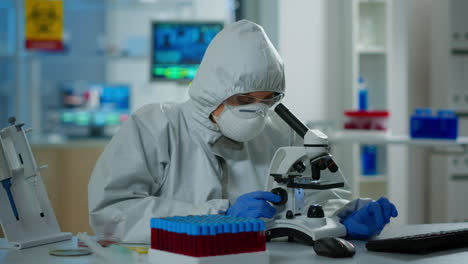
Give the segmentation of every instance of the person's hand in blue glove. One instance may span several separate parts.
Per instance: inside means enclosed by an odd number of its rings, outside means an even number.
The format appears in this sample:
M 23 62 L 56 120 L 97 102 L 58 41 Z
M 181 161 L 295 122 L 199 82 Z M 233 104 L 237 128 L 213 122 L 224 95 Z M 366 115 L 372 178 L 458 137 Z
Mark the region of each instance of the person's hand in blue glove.
M 352 238 L 359 239 L 367 239 L 375 235 L 378 235 L 383 229 L 385 225 L 389 223 L 391 217 L 397 217 L 398 212 L 394 204 L 392 204 L 386 197 L 382 197 L 375 202 L 370 202 L 360 209 L 356 211 L 344 219 L 343 223 L 347 230 L 347 235 Z
M 268 202 L 276 203 L 281 201 L 281 197 L 270 192 L 256 191 L 239 196 L 236 201 L 232 206 L 227 209 L 226 215 L 238 217 L 243 217 L 258 218 L 262 217 L 267 218 L 271 218 L 276 214 L 276 209 L 271 205 Z

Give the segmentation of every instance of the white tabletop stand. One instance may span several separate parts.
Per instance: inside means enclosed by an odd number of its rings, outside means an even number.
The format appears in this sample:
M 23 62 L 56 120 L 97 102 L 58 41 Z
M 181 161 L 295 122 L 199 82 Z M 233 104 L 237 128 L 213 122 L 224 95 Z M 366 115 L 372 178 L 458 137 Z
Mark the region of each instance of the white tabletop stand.
M 66 240 L 72 237 L 71 233 L 61 232 L 43 184 L 42 179 L 38 173 L 36 185 L 36 192 L 32 192 L 32 187 L 28 181 L 17 176 L 12 183 L 11 191 L 15 199 L 15 202 L 18 209 L 19 221 L 14 216 L 4 188 L 0 188 L 0 216 L 0 220 L 4 234 L 8 241 L 11 248 L 21 249 Z M 41 204 L 42 210 L 44 217 L 40 217 L 40 210 L 36 207 L 37 202 Z
M 13 248 L 19 249 L 66 240 L 71 238 L 71 234 L 67 233 L 61 232 L 51 205 L 40 173 L 36 163 L 22 124 L 17 125 L 12 118 L 10 126 L 0 130 L 0 181 L 8 180 L 12 183 L 10 188 L 12 197 L 17 209 L 17 216 L 13 209 L 14 207 L 7 194 L 7 190 L 1 186 L 0 191 L 0 221 L 4 234 L 9 242 L 8 245 Z

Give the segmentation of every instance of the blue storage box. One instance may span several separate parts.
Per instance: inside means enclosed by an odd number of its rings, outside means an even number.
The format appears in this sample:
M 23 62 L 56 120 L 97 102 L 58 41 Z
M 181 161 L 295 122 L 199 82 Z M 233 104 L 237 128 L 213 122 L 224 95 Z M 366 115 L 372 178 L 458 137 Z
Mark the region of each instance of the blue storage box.
M 458 118 L 453 110 L 438 110 L 436 115 L 433 115 L 431 109 L 416 109 L 414 113 L 411 117 L 410 124 L 410 134 L 412 138 L 425 138 L 448 139 L 456 139 L 458 131 Z

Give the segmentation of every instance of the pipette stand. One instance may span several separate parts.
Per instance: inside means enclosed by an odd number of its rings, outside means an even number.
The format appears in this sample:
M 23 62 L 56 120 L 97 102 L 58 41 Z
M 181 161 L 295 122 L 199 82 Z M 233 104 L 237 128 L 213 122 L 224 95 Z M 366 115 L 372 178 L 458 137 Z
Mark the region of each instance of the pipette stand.
M 49 199 L 39 170 L 47 166 L 38 168 L 26 135 L 26 131 L 22 128 L 24 124 L 16 124 L 16 118 L 9 118 L 10 126 L 0 130 L 0 180 L 7 180 L 11 181 L 11 199 L 9 199 L 6 189 L 0 187 L 0 222 L 4 233 L 10 248 L 21 249 L 71 239 L 71 233 L 61 231 Z M 18 212 L 15 213 L 12 209 L 14 204 Z

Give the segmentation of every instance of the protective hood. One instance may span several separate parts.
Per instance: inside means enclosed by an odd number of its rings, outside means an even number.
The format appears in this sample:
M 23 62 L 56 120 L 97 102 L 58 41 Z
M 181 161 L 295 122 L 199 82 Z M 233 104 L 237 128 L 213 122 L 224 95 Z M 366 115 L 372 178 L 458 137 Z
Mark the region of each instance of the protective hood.
M 210 114 L 226 99 L 235 94 L 261 91 L 284 92 L 285 86 L 285 80 L 282 60 L 265 33 L 262 27 L 245 19 L 228 25 L 213 39 L 208 48 L 189 91 L 193 106 L 193 117 L 205 127 L 215 131 L 218 127 L 209 120 Z

